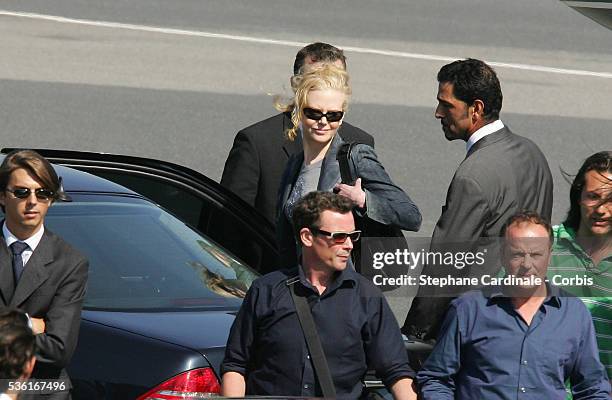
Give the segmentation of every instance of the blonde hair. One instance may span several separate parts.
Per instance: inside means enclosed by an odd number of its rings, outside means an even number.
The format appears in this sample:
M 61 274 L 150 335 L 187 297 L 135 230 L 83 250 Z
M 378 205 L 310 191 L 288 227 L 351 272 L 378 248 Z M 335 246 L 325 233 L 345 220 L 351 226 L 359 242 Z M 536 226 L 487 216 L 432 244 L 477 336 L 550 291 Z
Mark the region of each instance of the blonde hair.
M 311 91 L 330 89 L 337 90 L 345 94 L 346 98 L 342 106 L 342 111 L 346 112 L 348 105 L 348 99 L 351 94 L 351 88 L 349 82 L 349 74 L 344 70 L 339 68 L 332 64 L 325 64 L 318 68 L 314 69 L 301 75 L 295 75 L 292 79 L 292 85 L 295 89 L 295 94 L 293 100 L 288 103 L 284 103 L 276 97 L 274 105 L 279 111 L 288 112 L 292 112 L 291 118 L 293 126 L 286 131 L 287 138 L 292 141 L 297 137 L 299 124 L 303 118 L 303 109 L 307 104 L 307 99 L 308 95 Z

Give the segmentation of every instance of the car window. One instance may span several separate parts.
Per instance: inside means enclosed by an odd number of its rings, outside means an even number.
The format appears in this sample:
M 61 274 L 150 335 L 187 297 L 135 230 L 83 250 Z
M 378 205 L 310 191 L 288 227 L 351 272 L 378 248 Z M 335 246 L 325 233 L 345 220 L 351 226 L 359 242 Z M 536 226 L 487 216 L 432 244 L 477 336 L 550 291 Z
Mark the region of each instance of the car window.
M 277 257 L 276 248 L 266 241 L 259 232 L 263 227 L 247 223 L 230 211 L 225 205 L 213 200 L 190 186 L 179 183 L 171 179 L 162 178 L 154 174 L 119 169 L 111 170 L 86 167 L 80 167 L 88 172 L 122 185 L 154 201 L 229 250 L 250 267 L 260 272 L 268 271 L 276 265 Z
M 118 170 L 88 170 L 87 171 L 101 177 L 122 185 L 152 200 L 173 213 L 182 220 L 195 227 L 199 226 L 201 222 L 206 220 L 208 211 L 203 205 L 202 200 L 188 190 L 169 181 L 162 180 L 153 175 L 143 174 L 132 174 L 126 171 Z
M 84 307 L 121 310 L 130 309 L 143 309 L 211 307 L 238 306 L 251 283 L 258 275 L 210 239 L 198 233 L 170 214 L 150 203 L 140 199 L 120 200 L 118 196 L 72 196 L 74 201 L 70 203 L 56 203 L 50 208 L 45 225 L 87 256 L 90 262 L 88 288 Z

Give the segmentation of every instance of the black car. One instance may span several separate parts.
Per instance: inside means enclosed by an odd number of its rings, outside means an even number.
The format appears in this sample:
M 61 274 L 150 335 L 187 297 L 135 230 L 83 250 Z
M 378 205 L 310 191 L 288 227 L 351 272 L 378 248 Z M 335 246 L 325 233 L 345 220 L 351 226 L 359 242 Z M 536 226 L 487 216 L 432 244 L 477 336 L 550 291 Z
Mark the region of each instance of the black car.
M 70 201 L 55 203 L 48 211 L 46 226 L 61 236 L 90 259 L 88 290 L 84 304 L 78 345 L 68 370 L 74 385 L 73 397 L 77 399 L 165 399 L 180 398 L 187 393 L 205 395 L 219 392 L 218 368 L 222 359 L 228 334 L 235 315 L 250 284 L 276 256 L 271 228 L 253 209 L 206 177 L 178 166 L 146 159 L 84 153 L 39 150 L 54 163 Z M 123 186 L 109 180 L 122 182 Z

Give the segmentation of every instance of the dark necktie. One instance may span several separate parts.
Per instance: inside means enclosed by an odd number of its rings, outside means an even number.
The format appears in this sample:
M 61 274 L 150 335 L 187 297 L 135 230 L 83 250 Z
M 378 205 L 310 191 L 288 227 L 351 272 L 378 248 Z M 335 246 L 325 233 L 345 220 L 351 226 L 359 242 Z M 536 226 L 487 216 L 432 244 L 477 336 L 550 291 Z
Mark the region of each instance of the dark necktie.
M 13 254 L 12 265 L 13 263 L 13 269 L 15 281 L 15 285 L 17 285 L 23 271 L 24 267 L 22 256 L 23 251 L 24 251 L 30 247 L 24 242 L 16 241 L 10 245 L 11 250 Z

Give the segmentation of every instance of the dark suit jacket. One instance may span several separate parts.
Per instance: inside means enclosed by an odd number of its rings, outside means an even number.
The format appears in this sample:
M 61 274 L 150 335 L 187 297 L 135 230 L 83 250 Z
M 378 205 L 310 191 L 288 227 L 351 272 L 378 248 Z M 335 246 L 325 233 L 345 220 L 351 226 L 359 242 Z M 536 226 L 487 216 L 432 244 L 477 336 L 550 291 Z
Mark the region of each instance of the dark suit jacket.
M 493 239 L 499 237 L 502 226 L 512 214 L 525 209 L 535 211 L 550 221 L 552 212 L 553 192 L 552 176 L 546 159 L 535 143 L 528 139 L 514 134 L 506 127 L 477 141 L 458 168 L 449 187 L 445 204 L 434 231 L 431 244 L 431 251 L 444 251 L 455 246 L 464 251 L 479 251 L 487 248 L 487 261 L 485 265 L 459 271 L 437 265 L 426 265 L 422 273 L 433 276 L 445 276 L 452 273 L 475 276 L 497 273 L 500 265 L 498 241 Z M 436 288 L 419 288 L 419 295 L 414 301 L 403 328 L 404 333 L 421 337 L 434 337 L 448 305 L 448 298 L 433 298 Z
M 292 127 L 290 113 L 282 113 L 261 121 L 238 132 L 226 161 L 221 181 L 221 185 L 229 189 L 253 206 L 274 225 L 276 225 L 276 203 L 278 191 L 285 165 L 290 156 L 302 150 L 301 138 L 292 142 L 287 139 L 285 134 L 286 130 Z M 374 147 L 374 140 L 371 135 L 360 129 L 344 122 L 339 130 L 341 137 L 347 141 L 364 143 Z
M 12 256 L 0 229 L 0 306 L 18 308 L 26 312 L 33 318 L 43 318 L 46 324 L 45 333 L 36 335 L 37 359 L 32 377 L 43 379 L 67 379 L 68 376 L 64 368 L 69 362 L 76 347 L 80 323 L 81 310 L 86 287 L 88 268 L 88 261 L 79 253 L 62 239 L 45 228 L 42 239 L 26 264 L 18 284 L 15 289 L 12 266 Z
M 365 212 L 355 209 L 356 226 L 360 226 L 360 218 L 368 218 L 384 225 L 391 225 L 404 230 L 418 231 L 422 219 L 419 209 L 406 193 L 401 188 L 394 184 L 382 165 L 379 161 L 373 148 L 365 144 L 356 144 L 353 151 L 356 170 L 362 181 L 362 187 L 366 194 L 366 208 Z M 301 170 L 304 159 L 304 151 L 300 152 L 292 156 L 287 164 L 280 186 L 277 210 L 277 232 L 280 260 L 278 265 L 282 268 L 298 264 L 297 248 L 291 223 L 287 217 L 284 208 Z M 317 190 L 326 191 L 332 191 L 333 187 L 341 181 L 340 170 L 336 155 L 344 141 L 336 134 L 323 160 Z

